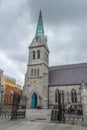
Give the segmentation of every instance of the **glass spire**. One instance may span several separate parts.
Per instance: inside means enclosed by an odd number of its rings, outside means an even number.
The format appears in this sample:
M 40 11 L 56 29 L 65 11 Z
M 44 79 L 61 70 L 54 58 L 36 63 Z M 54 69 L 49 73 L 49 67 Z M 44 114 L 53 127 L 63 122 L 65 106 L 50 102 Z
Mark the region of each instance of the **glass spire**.
M 43 23 L 41 10 L 40 10 L 38 22 L 36 32 L 36 37 L 39 36 L 44 36 L 44 32 Z

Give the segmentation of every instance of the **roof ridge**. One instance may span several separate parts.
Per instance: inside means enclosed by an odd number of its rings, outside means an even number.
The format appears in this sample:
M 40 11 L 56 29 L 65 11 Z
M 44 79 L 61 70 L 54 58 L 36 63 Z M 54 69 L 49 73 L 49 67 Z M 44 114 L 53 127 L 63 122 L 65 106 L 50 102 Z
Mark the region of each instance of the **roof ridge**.
M 62 68 L 58 69 L 60 68 L 54 69 L 50 70 L 52 71 L 61 70 L 66 70 L 75 69 L 86 68 L 87 68 L 87 67 L 78 67 L 80 68 L 77 67 L 75 68 Z
M 68 64 L 69 65 L 51 66 L 51 67 L 49 67 L 50 68 L 50 70 L 69 70 L 69 69 L 80 69 L 80 68 L 87 68 L 87 66 L 82 66 L 82 65 L 87 65 L 87 63 L 79 63 L 79 64 Z M 81 65 L 81 66 L 80 66 Z

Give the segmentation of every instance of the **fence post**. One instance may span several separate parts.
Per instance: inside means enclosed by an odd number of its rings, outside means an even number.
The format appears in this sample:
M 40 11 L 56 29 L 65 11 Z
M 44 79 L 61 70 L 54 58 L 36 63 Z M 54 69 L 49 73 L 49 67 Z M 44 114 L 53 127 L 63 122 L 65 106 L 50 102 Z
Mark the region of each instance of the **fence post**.
M 87 126 L 87 87 L 85 83 L 83 81 L 81 87 L 82 88 L 81 95 L 82 104 L 83 110 L 83 115 L 84 125 Z

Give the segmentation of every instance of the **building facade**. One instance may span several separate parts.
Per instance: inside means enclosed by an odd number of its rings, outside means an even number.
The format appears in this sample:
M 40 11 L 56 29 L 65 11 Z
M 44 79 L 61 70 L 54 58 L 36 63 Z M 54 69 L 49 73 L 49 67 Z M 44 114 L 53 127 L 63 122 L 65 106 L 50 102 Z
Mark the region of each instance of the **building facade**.
M 78 103 L 81 102 L 80 87 L 82 81 L 85 81 L 83 82 L 87 83 L 87 63 L 76 64 L 70 65 L 52 66 L 51 68 L 49 65 L 49 49 L 47 43 L 47 38 L 44 34 L 44 30 L 42 17 L 41 10 L 40 12 L 37 26 L 36 33 L 36 34 L 29 47 L 29 56 L 28 60 L 27 71 L 25 75 L 25 80 L 23 90 L 23 95 L 27 96 L 27 108 L 39 108 L 37 107 L 44 108 L 50 108 L 54 106 L 58 103 L 58 97 L 57 92 L 59 91 L 61 94 L 61 99 L 64 104 L 65 104 L 68 102 L 74 103 Z
M 5 104 L 11 104 L 11 99 L 12 93 L 16 93 L 16 94 L 21 96 L 22 94 L 22 89 L 21 85 L 16 84 L 16 79 L 13 78 L 5 75 L 4 74 L 1 78 L 1 81 L 3 90 L 2 95 L 4 105 Z M 1 99 L 1 98 L 0 97 L 0 99 Z
M 0 70 L 0 85 L 2 85 L 2 82 L 3 70 Z

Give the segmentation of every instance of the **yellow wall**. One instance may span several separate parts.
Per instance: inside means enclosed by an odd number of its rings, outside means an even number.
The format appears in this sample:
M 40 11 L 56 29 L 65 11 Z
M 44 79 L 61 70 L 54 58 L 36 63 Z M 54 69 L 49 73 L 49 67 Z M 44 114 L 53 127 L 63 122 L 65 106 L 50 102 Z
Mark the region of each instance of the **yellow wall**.
M 16 81 L 6 77 L 3 79 L 3 84 L 6 85 L 13 86 L 11 87 L 16 87 Z

